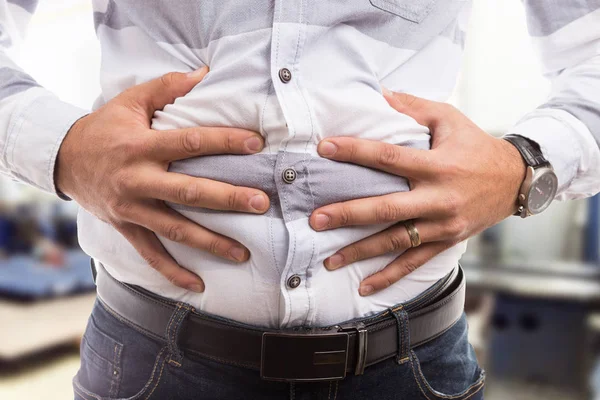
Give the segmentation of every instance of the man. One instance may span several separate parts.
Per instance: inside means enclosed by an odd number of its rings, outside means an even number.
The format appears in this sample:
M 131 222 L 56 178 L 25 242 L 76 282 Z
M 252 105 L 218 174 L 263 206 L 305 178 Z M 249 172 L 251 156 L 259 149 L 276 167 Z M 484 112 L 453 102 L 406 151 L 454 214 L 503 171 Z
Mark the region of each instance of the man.
M 591 195 L 599 191 L 600 155 L 600 0 L 525 2 L 530 29 L 555 88 L 550 101 L 518 122 L 507 141 L 490 137 L 458 111 L 445 104 L 458 72 L 470 2 L 462 0 L 228 1 L 156 1 L 144 5 L 128 0 L 95 0 L 96 31 L 103 47 L 102 95 L 91 114 L 56 100 L 3 55 L 2 168 L 18 179 L 75 200 L 83 207 L 79 215 L 80 244 L 95 261 L 99 297 L 82 344 L 82 366 L 74 381 L 76 399 L 127 398 L 236 399 L 291 398 L 363 399 L 368 398 L 483 399 L 484 376 L 467 341 L 463 308 L 465 279 L 457 265 L 467 238 L 518 211 L 523 217 L 543 211 L 555 196 L 565 199 Z M 11 0 L 3 3 L 3 42 L 8 43 L 20 32 L 15 27 L 33 11 L 35 1 Z

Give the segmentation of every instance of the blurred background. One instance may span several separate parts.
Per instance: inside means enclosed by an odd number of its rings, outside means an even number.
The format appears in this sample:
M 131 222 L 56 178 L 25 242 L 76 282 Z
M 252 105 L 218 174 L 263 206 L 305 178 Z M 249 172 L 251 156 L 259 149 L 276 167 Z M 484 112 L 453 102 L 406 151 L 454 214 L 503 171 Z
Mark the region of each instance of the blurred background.
M 472 342 L 489 375 L 486 399 L 600 399 L 600 368 L 595 373 L 600 354 L 600 279 L 599 198 L 555 204 L 542 215 L 528 219 L 512 218 L 471 240 L 463 263 L 468 276 L 468 311 Z M 0 383 L 0 399 L 72 399 L 71 379 L 78 369 L 78 345 L 95 298 L 88 258 L 78 249 L 76 234 L 76 204 L 59 201 L 34 189 L 13 182 L 0 176 Z M 462 75 L 451 101 L 489 133 L 502 136 L 523 114 L 542 103 L 549 91 L 549 84 L 542 77 L 527 35 L 523 8 L 519 0 L 475 0 Z M 23 68 L 62 99 L 88 109 L 100 91 L 98 77 L 100 54 L 94 32 L 90 0 L 63 0 L 59 2 L 42 1 L 31 23 L 26 41 L 15 56 Z

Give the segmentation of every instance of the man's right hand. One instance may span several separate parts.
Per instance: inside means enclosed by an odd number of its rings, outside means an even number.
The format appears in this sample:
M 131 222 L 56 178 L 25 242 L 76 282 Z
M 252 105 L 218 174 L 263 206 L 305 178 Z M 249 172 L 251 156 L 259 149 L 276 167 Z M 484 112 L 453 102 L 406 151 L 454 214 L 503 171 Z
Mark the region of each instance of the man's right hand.
M 77 202 L 86 210 L 115 228 L 130 242 L 149 265 L 158 271 L 175 285 L 198 292 L 204 291 L 204 284 L 198 276 L 178 265 L 163 247 L 156 234 L 171 240 L 204 250 L 233 261 L 242 262 L 249 258 L 249 251 L 239 243 L 200 226 L 166 206 L 165 201 L 196 207 L 261 214 L 269 208 L 269 198 L 265 193 L 256 189 L 233 186 L 225 183 L 168 172 L 169 162 L 211 154 L 253 154 L 262 150 L 264 142 L 259 133 L 233 128 L 200 127 L 157 132 L 150 128 L 153 114 L 187 93 L 202 80 L 208 71 L 206 67 L 189 74 L 172 73 L 127 90 L 96 111 L 82 118 L 71 127 L 59 150 L 55 173 L 57 189 Z

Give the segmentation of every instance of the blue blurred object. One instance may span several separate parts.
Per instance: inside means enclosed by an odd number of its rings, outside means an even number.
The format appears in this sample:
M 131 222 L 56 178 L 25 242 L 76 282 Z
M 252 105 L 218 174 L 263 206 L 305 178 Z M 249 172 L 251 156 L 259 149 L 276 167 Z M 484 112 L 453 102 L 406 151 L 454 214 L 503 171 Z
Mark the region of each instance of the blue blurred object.
M 0 297 L 23 300 L 35 300 L 68 295 L 95 290 L 95 286 L 90 269 L 90 257 L 79 250 L 66 253 L 66 266 L 59 268 L 46 265 L 30 256 L 22 255 L 15 256 L 5 260 L 0 260 Z
M 588 199 L 588 220 L 586 230 L 584 249 L 584 261 L 600 264 L 600 195 L 597 195 Z
M 587 396 L 588 380 L 591 372 L 594 355 L 588 335 L 587 322 L 593 306 L 584 302 L 565 299 L 546 299 L 530 298 L 501 292 L 496 298 L 491 335 L 491 364 L 489 368 L 494 377 L 504 380 L 514 380 L 567 390 Z
M 4 252 L 5 254 L 9 254 L 12 249 L 12 241 L 11 239 L 14 235 L 14 225 L 10 219 L 6 216 L 0 214 L 0 251 Z

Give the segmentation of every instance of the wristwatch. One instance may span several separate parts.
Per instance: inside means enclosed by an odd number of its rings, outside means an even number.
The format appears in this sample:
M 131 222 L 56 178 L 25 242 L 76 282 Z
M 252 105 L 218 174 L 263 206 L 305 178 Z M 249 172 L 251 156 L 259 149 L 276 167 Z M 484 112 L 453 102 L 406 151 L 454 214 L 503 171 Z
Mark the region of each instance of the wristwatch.
M 520 135 L 510 134 L 502 137 L 517 148 L 527 165 L 527 171 L 526 176 L 519 190 L 518 201 L 518 211 L 514 214 L 523 218 L 538 214 L 548 208 L 556 195 L 558 187 L 558 179 L 549 161 L 545 159 L 543 154 L 538 144 Z

